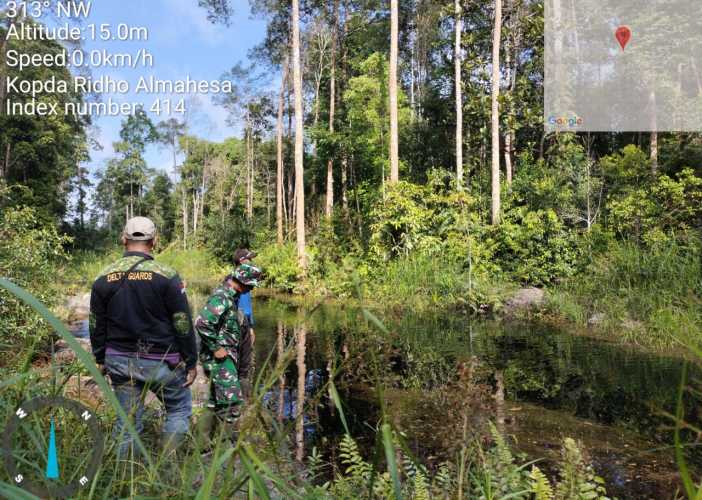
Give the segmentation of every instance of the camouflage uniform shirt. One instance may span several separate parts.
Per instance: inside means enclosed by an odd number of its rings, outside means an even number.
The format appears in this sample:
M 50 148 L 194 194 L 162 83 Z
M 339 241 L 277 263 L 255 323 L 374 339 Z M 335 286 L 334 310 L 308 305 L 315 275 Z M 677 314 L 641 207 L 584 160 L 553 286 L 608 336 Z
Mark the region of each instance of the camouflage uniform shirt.
M 210 407 L 221 408 L 244 403 L 239 378 L 247 376 L 250 359 L 250 338 L 248 334 L 248 326 L 245 319 L 238 309 L 239 293 L 223 284 L 216 288 L 201 311 L 195 323 L 195 329 L 201 340 L 200 359 L 204 369 L 211 382 Z M 228 357 L 217 361 L 213 353 L 223 347 L 227 351 Z

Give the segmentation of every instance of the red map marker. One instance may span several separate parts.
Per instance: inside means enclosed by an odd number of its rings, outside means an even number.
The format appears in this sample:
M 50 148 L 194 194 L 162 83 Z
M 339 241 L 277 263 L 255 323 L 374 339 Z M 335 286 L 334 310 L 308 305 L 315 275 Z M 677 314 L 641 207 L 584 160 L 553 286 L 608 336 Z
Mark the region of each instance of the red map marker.
M 615 33 L 615 37 L 619 43 L 623 51 L 630 40 L 632 34 L 631 29 L 627 26 L 621 26 L 617 28 Z

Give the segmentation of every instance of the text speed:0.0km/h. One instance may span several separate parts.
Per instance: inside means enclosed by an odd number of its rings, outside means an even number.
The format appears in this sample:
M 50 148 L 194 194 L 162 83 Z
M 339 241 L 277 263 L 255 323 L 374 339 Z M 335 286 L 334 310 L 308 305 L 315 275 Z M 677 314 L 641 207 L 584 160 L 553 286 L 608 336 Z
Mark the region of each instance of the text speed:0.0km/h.
M 78 49 L 67 52 L 67 66 L 74 67 L 86 67 L 103 68 L 107 67 L 116 68 L 122 68 L 153 67 L 153 57 L 149 52 L 142 48 L 133 53 L 127 53 L 123 52 L 115 53 L 102 49 L 97 49 L 86 51 Z

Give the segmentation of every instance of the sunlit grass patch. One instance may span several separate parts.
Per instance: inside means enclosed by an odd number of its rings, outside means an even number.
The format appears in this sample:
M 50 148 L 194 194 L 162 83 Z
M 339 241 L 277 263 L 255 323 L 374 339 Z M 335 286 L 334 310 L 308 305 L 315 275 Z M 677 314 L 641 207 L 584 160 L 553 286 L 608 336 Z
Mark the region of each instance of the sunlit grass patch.
M 700 275 L 700 245 L 692 239 L 686 242 L 669 241 L 664 244 L 646 248 L 634 243 L 613 243 L 607 252 L 596 257 L 592 265 L 584 272 L 555 287 L 549 294 L 549 309 L 583 325 L 589 324 L 602 332 L 627 342 L 659 348 L 667 348 L 689 342 L 702 343 L 702 279 Z

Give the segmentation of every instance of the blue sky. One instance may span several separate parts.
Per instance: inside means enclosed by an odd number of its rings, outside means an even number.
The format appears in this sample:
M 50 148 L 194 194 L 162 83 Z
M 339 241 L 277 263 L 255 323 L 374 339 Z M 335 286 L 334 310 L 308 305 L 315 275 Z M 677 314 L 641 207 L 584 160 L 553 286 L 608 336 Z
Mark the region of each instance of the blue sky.
M 251 18 L 247 2 L 243 0 L 233 2 L 237 7 L 231 26 L 213 25 L 207 20 L 205 11 L 197 6 L 197 0 L 94 0 L 91 15 L 82 25 L 108 23 L 115 26 L 122 22 L 132 26 L 146 26 L 150 32 L 148 41 L 131 41 L 85 42 L 85 49 L 107 49 L 111 52 L 135 52 L 140 48 L 146 48 L 154 57 L 153 69 L 109 68 L 92 68 L 93 79 L 105 75 L 128 80 L 132 89 L 140 76 L 152 75 L 161 79 L 180 79 L 189 74 L 192 79 L 217 79 L 237 62 L 245 60 L 249 50 L 265 37 L 265 21 Z M 212 103 L 210 95 L 195 96 L 194 115 L 192 122 L 192 133 L 217 141 L 236 134 L 238 130 L 225 124 L 226 111 Z M 102 151 L 92 151 L 89 169 L 93 173 L 104 165 L 106 160 L 115 154 L 111 144 L 119 139 L 119 130 L 123 117 L 100 117 L 93 122 L 100 129 L 95 138 L 105 147 Z M 168 151 L 157 146 L 150 146 L 146 156 L 149 167 L 171 171 L 172 157 Z M 103 102 L 110 96 L 117 102 L 134 101 L 134 95 L 103 94 Z M 141 94 L 136 100 L 145 100 L 145 108 L 149 108 L 155 96 Z M 170 117 L 162 113 L 161 117 L 151 116 L 155 123 Z M 175 114 L 171 116 L 181 119 L 182 115 Z

